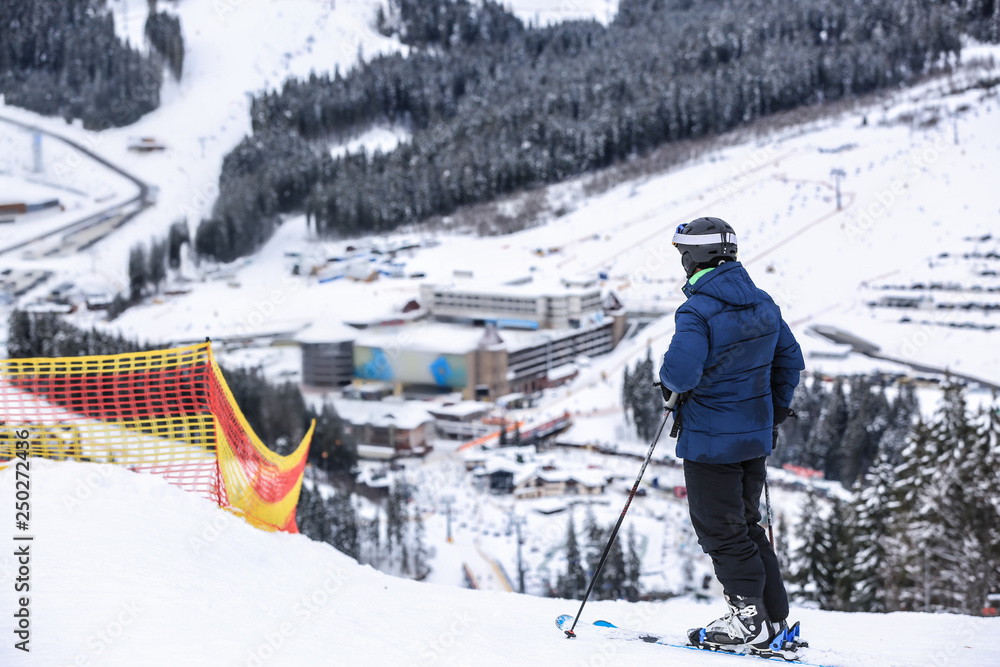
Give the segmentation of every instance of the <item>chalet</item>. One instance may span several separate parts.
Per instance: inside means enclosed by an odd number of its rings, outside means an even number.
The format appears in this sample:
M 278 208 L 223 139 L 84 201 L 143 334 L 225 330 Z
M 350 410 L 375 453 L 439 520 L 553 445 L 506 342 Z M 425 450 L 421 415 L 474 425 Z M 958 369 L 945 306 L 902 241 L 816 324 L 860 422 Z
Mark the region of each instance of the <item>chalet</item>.
M 346 422 L 345 433 L 356 441 L 359 457 L 371 459 L 390 459 L 402 456 L 422 456 L 430 451 L 429 439 L 433 437 L 433 419 L 425 409 L 415 402 L 394 401 L 369 401 L 345 399 L 333 399 L 333 406 L 339 416 Z
M 436 429 L 439 434 L 445 437 L 460 439 L 472 439 L 497 430 L 498 426 L 483 422 L 492 408 L 491 404 L 470 400 L 466 400 L 427 407 L 427 412 L 434 417 Z
M 608 472 L 593 469 L 569 471 L 565 470 L 537 471 L 514 488 L 513 492 L 516 498 L 525 499 L 567 495 L 599 495 L 603 493 L 608 482 Z

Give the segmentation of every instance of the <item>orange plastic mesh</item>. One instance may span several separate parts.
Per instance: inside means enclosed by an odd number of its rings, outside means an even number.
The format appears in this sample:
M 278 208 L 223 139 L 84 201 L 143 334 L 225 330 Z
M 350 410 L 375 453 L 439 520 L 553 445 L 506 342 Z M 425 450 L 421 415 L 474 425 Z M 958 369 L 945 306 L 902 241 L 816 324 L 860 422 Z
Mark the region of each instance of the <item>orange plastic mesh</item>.
M 193 346 L 158 351 L 102 356 L 0 360 L 0 467 L 15 456 L 15 433 L 27 431 L 30 456 L 119 464 L 136 471 L 160 475 L 177 486 L 199 494 L 244 516 L 250 523 L 266 528 L 297 532 L 294 516 L 313 427 L 293 454 L 281 456 L 270 451 L 253 432 L 235 402 L 206 342 Z

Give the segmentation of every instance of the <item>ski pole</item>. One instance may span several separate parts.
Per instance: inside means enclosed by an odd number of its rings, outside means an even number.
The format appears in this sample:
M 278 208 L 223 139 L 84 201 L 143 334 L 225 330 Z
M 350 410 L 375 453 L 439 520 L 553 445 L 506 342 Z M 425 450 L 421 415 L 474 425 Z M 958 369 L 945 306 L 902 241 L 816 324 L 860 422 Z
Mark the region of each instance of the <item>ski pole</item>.
M 764 484 L 765 502 L 769 541 L 773 552 L 775 548 L 773 530 L 773 518 L 770 500 L 769 487 L 767 477 L 767 467 L 765 463 L 764 473 L 765 471 Z M 772 450 L 776 447 L 778 436 L 778 425 L 773 426 L 773 445 Z M 797 412 L 789 410 L 785 418 L 798 418 Z
M 576 638 L 574 630 L 586 603 L 604 566 L 612 545 L 617 535 L 621 525 L 637 490 L 645 470 L 651 458 L 654 449 L 670 415 L 673 411 L 678 395 L 674 393 L 666 403 L 666 413 L 654 439 L 651 444 L 625 505 L 612 531 L 598 565 L 593 575 L 576 616 L 569 630 L 564 631 L 568 638 Z
M 768 533 L 770 545 L 773 552 L 775 548 L 773 530 L 773 518 L 770 500 L 769 489 L 766 472 L 766 464 L 765 467 L 764 487 L 765 495 L 765 502 L 768 527 Z

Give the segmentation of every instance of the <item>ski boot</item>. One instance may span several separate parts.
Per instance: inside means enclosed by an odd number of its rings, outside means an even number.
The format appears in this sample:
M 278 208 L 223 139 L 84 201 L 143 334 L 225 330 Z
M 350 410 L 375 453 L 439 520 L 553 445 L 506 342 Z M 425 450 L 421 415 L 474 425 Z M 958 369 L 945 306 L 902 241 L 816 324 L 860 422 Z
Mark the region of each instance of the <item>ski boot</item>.
M 688 636 L 689 643 L 700 648 L 742 654 L 752 654 L 764 657 L 780 657 L 786 660 L 794 660 L 798 657 L 795 651 L 795 640 L 788 641 L 788 636 L 791 631 L 784 622 L 772 622 L 768 617 L 762 598 L 741 596 L 723 592 L 730 612 L 702 628 L 689 629 Z M 798 623 L 793 627 L 797 637 Z
M 790 661 L 800 658 L 799 650 L 808 647 L 808 643 L 799 638 L 800 630 L 799 622 L 795 622 L 790 628 L 783 619 L 780 623 L 772 623 L 772 638 L 766 647 L 753 646 L 749 649 L 750 653 L 764 657 L 778 657 Z

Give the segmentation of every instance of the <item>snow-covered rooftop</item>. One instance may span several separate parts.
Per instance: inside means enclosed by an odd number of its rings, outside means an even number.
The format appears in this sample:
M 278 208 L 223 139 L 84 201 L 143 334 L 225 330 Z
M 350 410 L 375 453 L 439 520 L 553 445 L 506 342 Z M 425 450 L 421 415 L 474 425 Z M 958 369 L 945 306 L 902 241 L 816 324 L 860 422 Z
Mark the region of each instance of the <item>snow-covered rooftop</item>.
M 433 417 L 428 413 L 421 401 L 401 401 L 393 400 L 371 401 L 336 398 L 331 399 L 335 410 L 340 417 L 355 425 L 369 425 L 379 427 L 385 427 L 392 426 L 404 429 L 413 429 L 433 421 Z

